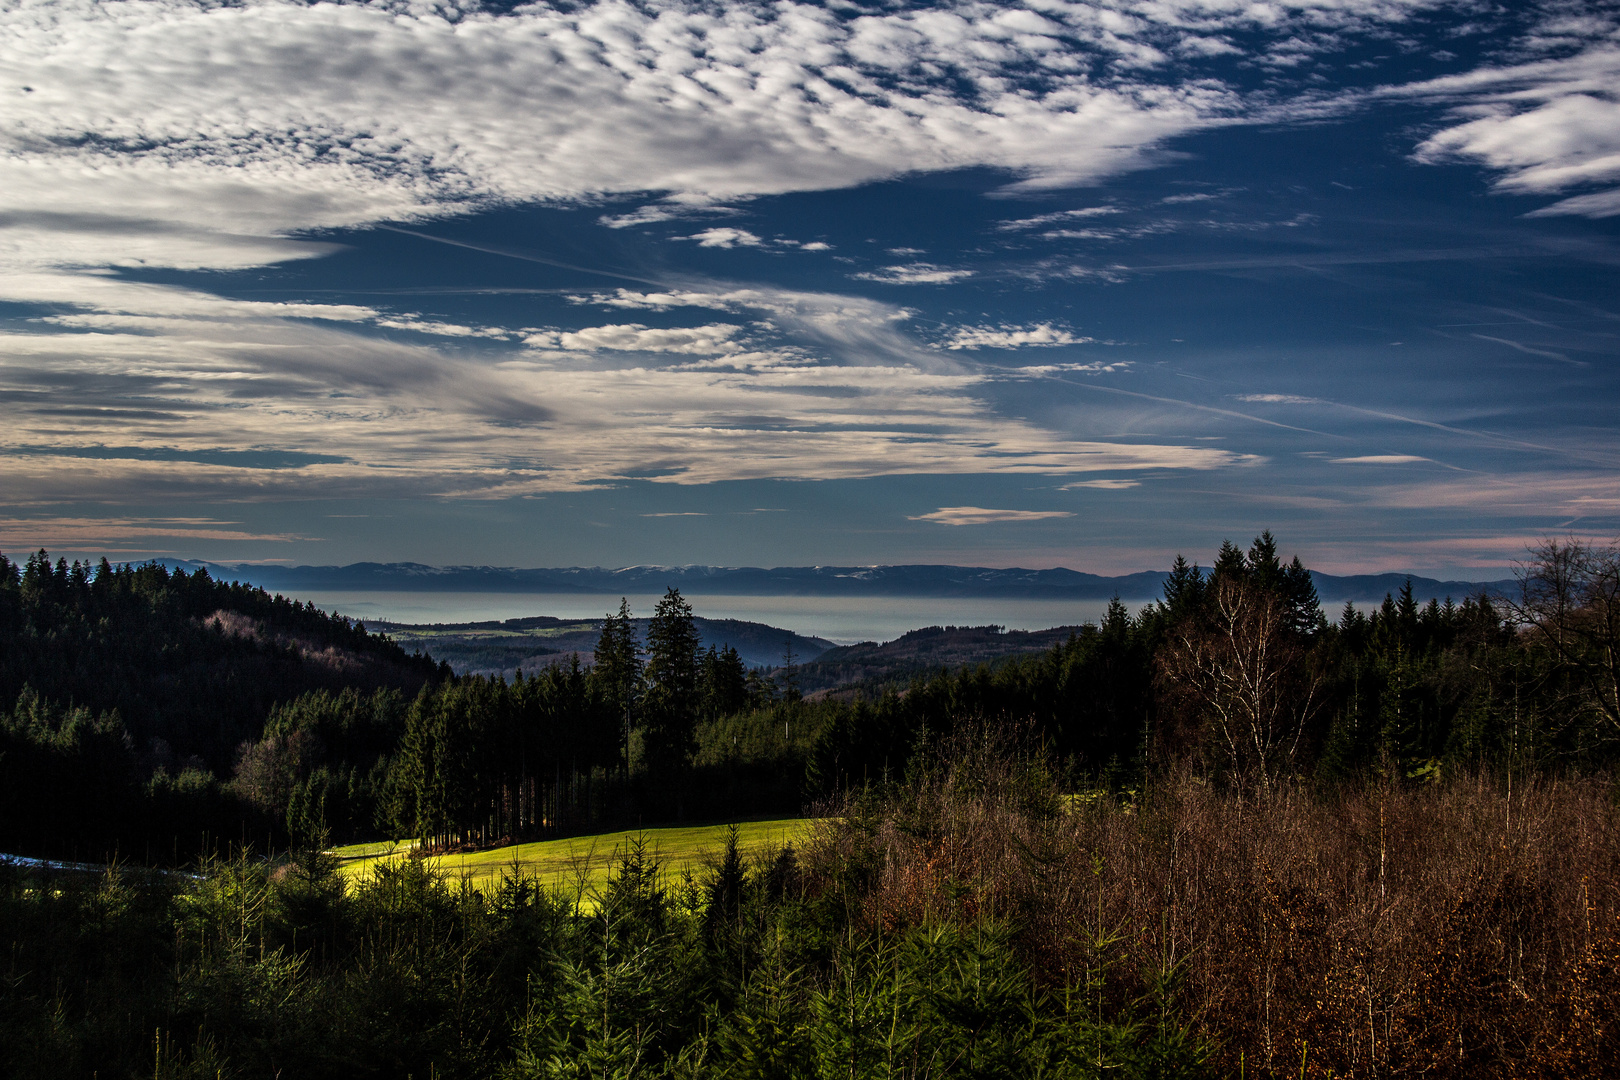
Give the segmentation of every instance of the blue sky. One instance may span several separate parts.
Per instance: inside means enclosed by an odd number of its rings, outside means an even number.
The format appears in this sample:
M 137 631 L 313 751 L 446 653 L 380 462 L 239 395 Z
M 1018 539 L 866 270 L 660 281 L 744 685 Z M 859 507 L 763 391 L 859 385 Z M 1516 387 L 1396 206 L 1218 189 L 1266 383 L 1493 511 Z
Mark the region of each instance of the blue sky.
M 1270 528 L 1317 569 L 1497 576 L 1539 535 L 1620 533 L 1620 8 L 1613 4 L 1173 0 L 983 4 L 201 4 L 34 2 L 0 5 L 0 549 L 332 564 L 363 560 L 522 565 L 952 563 L 1138 571 Z

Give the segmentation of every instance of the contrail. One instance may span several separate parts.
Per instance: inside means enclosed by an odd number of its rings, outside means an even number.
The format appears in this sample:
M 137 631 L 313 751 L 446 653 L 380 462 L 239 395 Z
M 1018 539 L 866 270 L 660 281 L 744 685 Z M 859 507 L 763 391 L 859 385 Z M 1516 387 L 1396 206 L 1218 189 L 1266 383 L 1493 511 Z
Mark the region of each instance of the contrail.
M 481 252 L 594 275 L 605 276 L 661 288 L 666 285 L 662 282 L 607 270 L 589 268 L 545 257 L 451 239 L 391 225 L 380 225 L 376 228 L 430 241 Z

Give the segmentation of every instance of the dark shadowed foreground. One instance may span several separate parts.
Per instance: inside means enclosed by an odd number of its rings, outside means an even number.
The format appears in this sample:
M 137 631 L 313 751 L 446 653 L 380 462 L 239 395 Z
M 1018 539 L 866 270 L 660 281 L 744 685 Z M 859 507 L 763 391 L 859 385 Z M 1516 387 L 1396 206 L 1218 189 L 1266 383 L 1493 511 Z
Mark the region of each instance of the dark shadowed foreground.
M 1609 1073 L 1620 1056 L 1620 819 L 1609 782 L 1460 777 L 1418 787 L 1374 782 L 1326 794 L 1286 785 L 1264 792 L 1220 791 L 1194 778 L 1163 780 L 1132 804 L 1105 798 L 1061 811 L 1037 764 L 1011 768 L 1006 758 L 959 752 L 942 757 L 927 781 L 885 803 L 853 804 L 845 821 L 827 827 L 809 854 L 824 878 L 855 875 L 867 883 L 852 918 L 876 931 L 940 920 L 992 919 L 1015 927 L 1018 952 L 1046 986 L 1091 985 L 1106 971 L 1110 1009 L 1143 1000 L 1172 1000 L 1179 1019 L 1215 1040 L 1217 1072 L 1301 1076 L 1588 1076 Z
M 206 865 L 203 877 L 59 874 L 13 868 L 0 875 L 0 918 L 7 959 L 0 995 L 0 1070 L 12 1076 L 876 1077 L 1601 1076 L 1620 1055 L 1613 1004 L 1620 989 L 1620 819 L 1606 783 L 1460 777 L 1419 787 L 1371 784 L 1341 795 L 1274 783 L 1262 794 L 1169 777 L 1132 802 L 1063 798 L 1045 758 L 996 731 L 956 737 L 922 755 L 907 784 L 850 795 L 797 852 L 785 849 L 746 865 L 733 845 L 700 877 L 673 879 L 633 846 L 594 906 L 513 876 L 482 892 L 406 862 L 349 885 L 316 853 L 278 866 L 245 858 Z

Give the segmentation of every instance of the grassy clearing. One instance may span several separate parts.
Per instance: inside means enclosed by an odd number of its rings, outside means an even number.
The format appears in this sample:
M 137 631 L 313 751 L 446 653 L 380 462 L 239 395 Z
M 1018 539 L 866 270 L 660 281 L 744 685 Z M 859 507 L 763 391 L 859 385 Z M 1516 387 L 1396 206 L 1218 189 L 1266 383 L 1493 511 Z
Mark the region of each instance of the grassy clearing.
M 606 882 L 624 847 L 639 836 L 668 873 L 696 872 L 723 850 L 728 825 L 642 829 L 519 844 L 483 851 L 429 857 L 430 864 L 454 877 L 467 877 L 476 887 L 495 883 L 502 873 L 516 868 L 545 885 L 583 890 L 586 895 Z M 739 823 L 739 844 L 749 856 L 800 842 L 811 822 L 805 819 L 784 819 Z M 384 841 L 333 849 L 342 861 L 341 873 L 352 878 L 361 876 L 380 860 L 403 858 L 415 845 L 415 840 L 396 843 Z
M 394 841 L 384 840 L 343 846 L 331 851 L 346 863 L 359 860 L 374 861 L 378 856 L 400 855 L 414 849 L 417 845 L 416 840 Z
M 445 638 L 459 640 L 488 640 L 492 641 L 553 638 L 597 632 L 601 620 L 582 620 L 552 626 L 529 628 L 488 627 L 484 628 L 471 628 L 462 626 L 393 628 L 387 632 L 396 641 L 431 640 Z

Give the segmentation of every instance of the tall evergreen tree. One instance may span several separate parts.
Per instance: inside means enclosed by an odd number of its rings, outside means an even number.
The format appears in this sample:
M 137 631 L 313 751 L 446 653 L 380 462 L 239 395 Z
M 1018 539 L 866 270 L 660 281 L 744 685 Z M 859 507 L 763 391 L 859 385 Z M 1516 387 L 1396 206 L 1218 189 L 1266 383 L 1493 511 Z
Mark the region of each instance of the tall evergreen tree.
M 642 672 L 642 656 L 633 625 L 633 617 L 626 598 L 622 597 L 618 615 L 606 615 L 595 652 L 592 677 L 599 700 L 604 702 L 608 711 L 619 719 L 622 762 L 627 770 L 629 763 L 629 736 L 641 690 Z
M 1164 584 L 1164 599 L 1161 603 L 1162 612 L 1172 621 L 1178 621 L 1197 610 L 1202 603 L 1205 582 L 1200 569 L 1196 563 L 1190 566 L 1179 553 Z
M 1325 625 L 1325 618 L 1322 613 L 1320 600 L 1310 573 L 1296 555 L 1288 566 L 1281 571 L 1280 589 L 1284 603 L 1289 628 L 1299 634 L 1313 634 Z
M 1254 539 L 1245 559 L 1245 567 L 1249 580 L 1262 588 L 1278 592 L 1282 590 L 1284 571 L 1280 560 L 1276 539 L 1267 529 Z
M 723 649 L 709 648 L 702 658 L 699 695 L 703 717 L 713 719 L 731 715 L 745 709 L 750 703 L 750 691 L 747 668 L 734 646 L 726 645 Z
M 649 621 L 647 634 L 646 693 L 643 728 L 644 746 L 649 765 L 659 771 L 675 770 L 685 765 L 694 745 L 699 665 L 699 639 L 691 607 L 674 587 L 670 587 Z
M 1248 567 L 1242 551 L 1229 540 L 1223 540 L 1209 576 L 1210 585 L 1225 581 L 1240 581 L 1246 579 Z

